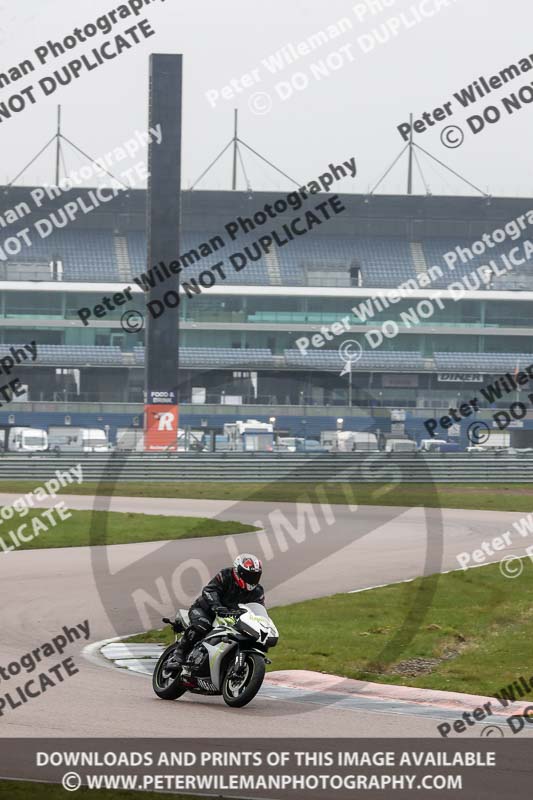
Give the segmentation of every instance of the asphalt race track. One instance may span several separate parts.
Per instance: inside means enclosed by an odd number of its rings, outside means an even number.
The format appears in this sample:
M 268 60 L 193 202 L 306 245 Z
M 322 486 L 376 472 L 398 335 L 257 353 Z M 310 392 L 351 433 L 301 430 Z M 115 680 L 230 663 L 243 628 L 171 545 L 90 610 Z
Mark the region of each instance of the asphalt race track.
M 132 602 L 132 580 L 148 585 L 175 565 L 193 559 L 223 566 L 235 548 L 265 556 L 266 547 L 264 582 L 270 606 L 409 579 L 425 573 L 428 548 L 435 550 L 429 562 L 438 557 L 441 571 L 457 569 L 456 553 L 475 549 L 482 541 L 504 533 L 520 513 L 447 510 L 442 512 L 444 550 L 440 553 L 438 528 L 441 511 L 426 515 L 423 509 L 333 506 L 324 512 L 328 522 L 299 542 L 278 540 L 258 541 L 257 533 L 243 534 L 228 542 L 222 537 L 108 547 L 109 563 L 95 559 L 89 547 L 0 553 L 0 612 L 2 636 L 0 664 L 4 666 L 59 634 L 64 625 L 72 626 L 89 619 L 91 642 L 139 632 L 138 612 Z M 167 703 L 154 697 L 147 677 L 100 665 L 81 654 L 86 641 L 70 643 L 62 658 L 72 656 L 80 672 L 16 709 L 5 709 L 0 721 L 0 734 L 4 737 L 32 736 L 65 737 L 117 736 L 317 736 L 371 736 L 376 737 L 437 736 L 436 725 L 450 717 L 443 709 L 418 709 L 408 704 L 377 703 L 353 699 L 345 703 L 337 697 L 267 687 L 246 710 L 231 710 L 220 698 L 187 698 Z M 125 498 L 116 497 L 111 500 L 110 510 L 172 515 L 210 516 L 264 524 L 272 510 L 277 510 L 296 525 L 298 509 L 292 504 Z M 103 500 L 80 496 L 61 496 L 70 509 L 100 507 Z M 0 495 L 1 505 L 14 500 L 16 495 Z M 44 661 L 40 670 L 58 662 L 58 656 Z M 0 681 L 2 695 L 9 690 L 10 681 Z M 524 553 L 511 547 L 504 554 Z M 11 681 L 20 685 L 25 674 Z M 475 727 L 469 735 L 480 735 Z

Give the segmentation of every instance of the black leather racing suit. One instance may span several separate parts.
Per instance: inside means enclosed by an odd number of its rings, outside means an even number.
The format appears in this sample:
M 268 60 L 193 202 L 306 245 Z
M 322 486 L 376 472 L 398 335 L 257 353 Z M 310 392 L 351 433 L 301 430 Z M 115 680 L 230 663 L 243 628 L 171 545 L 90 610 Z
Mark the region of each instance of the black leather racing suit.
M 202 593 L 192 605 L 189 611 L 189 626 L 185 632 L 176 650 L 174 658 L 182 663 L 194 645 L 204 637 L 211 628 L 216 615 L 215 608 L 224 607 L 231 609 L 238 607 L 239 603 L 259 603 L 264 605 L 265 599 L 264 591 L 260 583 L 251 590 L 241 589 L 235 581 L 232 568 L 224 568 L 218 572 L 204 588 Z

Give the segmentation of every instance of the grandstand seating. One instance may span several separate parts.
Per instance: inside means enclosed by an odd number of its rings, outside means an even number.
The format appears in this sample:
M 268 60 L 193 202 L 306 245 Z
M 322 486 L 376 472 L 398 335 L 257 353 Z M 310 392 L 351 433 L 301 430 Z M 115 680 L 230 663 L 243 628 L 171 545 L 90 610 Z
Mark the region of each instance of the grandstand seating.
M 414 276 L 414 269 L 408 241 L 397 238 L 372 239 L 364 238 L 306 236 L 279 251 L 279 257 L 284 285 L 307 285 L 307 272 L 322 270 L 326 278 L 329 271 L 338 271 L 339 267 L 345 270 L 347 277 L 346 285 L 350 285 L 349 280 L 349 268 L 356 262 L 361 269 L 363 286 L 380 287 L 392 287 Z
M 36 364 L 60 366 L 144 366 L 144 347 L 136 346 L 132 353 L 113 346 L 42 345 L 38 345 Z M 180 365 L 185 368 L 256 369 L 271 369 L 281 367 L 280 361 L 268 348 L 181 347 L 180 352 Z M 435 352 L 433 358 L 435 369 L 444 372 L 514 373 L 517 369 L 523 369 L 533 363 L 533 354 L 521 353 L 499 353 Z M 353 371 L 388 371 L 425 370 L 427 360 L 416 351 L 364 351 L 359 359 L 352 364 Z M 342 371 L 343 362 L 337 350 L 311 350 L 304 354 L 297 350 L 284 350 L 284 366 L 288 368 Z M 0 344 L 0 358 L 9 355 L 9 347 L 23 347 L 23 344 Z
M 179 355 L 180 366 L 184 368 L 229 369 L 241 368 L 248 369 L 271 369 L 282 366 L 302 369 L 306 368 L 339 371 L 343 368 L 343 363 L 337 350 L 313 350 L 304 355 L 298 350 L 284 350 L 284 363 L 266 348 L 181 347 Z M 34 363 L 38 365 L 69 366 L 144 366 L 144 347 L 136 346 L 132 353 L 113 346 L 42 345 L 38 346 L 37 358 Z M 359 360 L 353 364 L 353 370 L 423 370 L 425 365 L 424 359 L 415 351 L 381 352 L 364 352 Z M 0 344 L 0 358 L 9 355 L 9 348 L 24 345 L 16 344 Z M 518 357 L 521 364 L 533 363 L 533 357 L 515 356 L 511 366 L 515 367 Z M 459 367 L 455 364 L 451 365 L 445 360 L 437 367 L 443 369 L 469 369 L 470 367 Z M 506 366 L 501 368 L 511 368 L 504 359 Z M 480 370 L 479 364 L 474 368 Z
M 264 255 L 257 261 L 249 261 L 242 271 L 236 272 L 228 262 L 227 257 L 235 252 L 241 252 L 254 241 L 253 237 L 243 236 L 232 246 L 202 258 L 195 263 L 185 267 L 180 276 L 181 282 L 192 278 L 197 279 L 199 274 L 205 270 L 223 260 L 225 261 L 224 270 L 226 277 L 226 283 L 230 285 L 267 285 L 272 283 Z M 146 236 L 142 233 L 134 232 L 127 235 L 128 249 L 133 275 L 137 276 L 146 270 Z M 182 234 L 182 241 L 180 249 L 182 254 L 187 253 L 194 249 L 198 250 L 201 243 L 206 242 L 215 235 L 204 232 L 189 233 Z
M 274 367 L 274 358 L 272 353 L 269 349 L 257 348 L 241 349 L 206 347 L 182 347 L 179 353 L 179 362 L 181 367 L 186 368 L 245 368 L 249 369 L 270 368 Z M 136 364 L 140 366 L 144 365 L 144 348 L 139 346 L 135 348 L 134 352 Z
M 389 370 L 399 372 L 406 370 L 424 370 L 424 360 L 418 352 L 402 351 L 387 352 L 380 351 L 378 352 L 363 352 L 360 358 L 352 363 L 352 369 L 361 371 L 378 370 Z M 285 350 L 284 355 L 288 367 L 330 370 L 342 370 L 343 362 L 338 351 L 334 350 L 313 350 L 304 354 L 297 350 Z
M 39 345 L 34 364 L 61 366 L 144 366 L 144 348 L 140 346 L 135 348 L 132 354 L 115 346 Z M 269 349 L 252 348 L 248 349 L 186 347 L 180 349 L 180 366 L 187 368 L 245 368 L 250 369 L 274 367 L 274 357 Z M 9 347 L 23 347 L 23 344 L 0 344 L 0 358 L 9 355 Z
M 328 273 L 344 273 L 346 279 L 332 282 L 349 287 L 349 267 L 357 260 L 361 267 L 364 286 L 379 287 L 392 287 L 415 275 L 408 241 L 396 238 L 377 239 L 307 235 L 281 248 L 273 246 L 274 259 L 279 263 L 280 285 L 294 286 L 309 285 L 308 272 L 322 272 L 324 281 L 314 279 L 314 285 L 328 284 Z M 249 262 L 241 272 L 234 272 L 232 268 L 227 276 L 227 283 L 234 285 L 274 284 L 265 257 L 256 262 Z M 136 232 L 127 235 L 130 259 L 134 275 L 145 271 L 146 255 L 146 239 L 144 234 Z M 255 239 L 251 236 L 239 238 L 233 247 L 203 259 L 196 264 L 186 268 L 183 276 L 196 277 L 198 273 L 235 251 L 241 251 Z M 208 240 L 213 234 L 203 233 L 183 233 L 181 251 L 185 253 L 198 246 L 200 242 Z
M 502 267 L 501 256 L 509 253 L 512 244 L 520 245 L 520 240 L 514 243 L 509 241 L 488 249 L 482 256 L 473 254 L 473 258 L 464 262 L 458 257 L 453 270 L 449 270 L 444 261 L 443 256 L 448 253 L 454 251 L 458 247 L 471 252 L 472 241 L 463 241 L 459 242 L 455 239 L 447 239 L 430 239 L 423 242 L 424 253 L 429 267 L 435 264 L 443 268 L 444 275 L 433 282 L 434 288 L 445 288 L 452 282 L 469 275 L 479 267 L 488 265 L 491 260 L 497 261 Z M 493 287 L 499 290 L 515 289 L 520 281 L 517 274 L 512 273 L 495 279 Z M 533 259 L 515 270 L 515 273 L 533 274 Z M 476 284 L 472 283 L 471 288 L 476 288 Z M 484 288 L 483 283 L 480 288 Z
M 23 246 L 21 253 L 8 259 L 8 263 L 15 264 L 19 262 L 27 262 L 38 259 L 48 263 L 54 258 L 61 260 L 63 267 L 63 281 L 119 281 L 119 276 L 113 240 L 113 233 L 109 230 L 84 230 L 71 229 L 67 230 L 57 230 L 46 239 L 41 239 L 36 233 L 32 238 L 32 247 Z
M 478 353 L 455 352 L 451 353 L 434 352 L 435 367 L 439 370 L 450 372 L 471 371 L 475 372 L 500 373 L 509 372 L 513 375 L 517 367 L 522 369 L 533 364 L 533 354 L 517 353 L 496 353 L 492 352 Z
M 468 251 L 483 232 L 516 215 L 519 199 L 513 205 L 472 199 L 358 198 L 346 203 L 345 216 L 284 244 L 274 244 L 236 272 L 228 258 L 234 253 L 257 247 L 259 239 L 275 228 L 282 237 L 281 220 L 271 220 L 231 242 L 223 224 L 239 216 L 252 217 L 264 198 L 248 192 L 183 193 L 183 229 L 175 260 L 197 250 L 198 260 L 167 281 L 164 291 L 194 279 L 220 262 L 231 290 L 202 293 L 202 297 L 181 305 L 182 331 L 179 367 L 185 371 L 181 403 L 188 402 L 191 386 L 204 386 L 208 405 L 242 393 L 243 401 L 261 400 L 280 424 L 290 430 L 294 422 L 281 423 L 283 405 L 345 405 L 350 397 L 360 405 L 445 410 L 459 396 L 469 398 L 477 376 L 486 384 L 532 364 L 527 298 L 517 294 L 503 300 L 485 291 L 480 299 L 434 307 L 434 316 L 418 314 L 423 325 L 399 327 L 397 338 L 384 326 L 382 345 L 374 350 L 363 339 L 363 324 L 379 330 L 387 319 L 396 320 L 412 303 L 396 298 L 386 291 L 405 284 L 443 290 L 493 260 L 503 266 L 503 257 L 515 246 L 521 254 L 528 230 L 515 243 L 509 239 L 450 270 L 443 255 L 460 247 Z M 132 284 L 153 265 L 147 262 L 146 196 L 144 192 L 121 196 L 115 204 L 53 232 L 43 240 L 28 222 L 33 244 L 0 264 L 0 280 L 13 283 L 2 295 L 2 342 L 47 342 L 39 345 L 36 361 L 20 364 L 30 400 L 43 405 L 53 397 L 65 404 L 65 416 L 84 411 L 82 403 L 142 403 L 145 360 L 142 331 L 131 337 L 121 322 L 122 306 L 111 309 L 107 296 Z M 347 317 L 346 333 L 366 344 L 359 358 L 352 362 L 353 381 L 348 381 L 338 348 L 344 335 L 319 330 Z M 516 291 L 533 288 L 533 261 L 493 278 L 490 289 Z M 199 257 L 200 245 L 222 235 L 221 247 L 209 256 Z M 325 343 L 302 354 L 297 348 L 299 336 Z M 77 309 L 83 305 L 95 309 L 88 325 L 81 325 Z M 430 282 L 418 279 L 434 265 L 444 274 Z M 361 304 L 373 310 L 361 321 L 352 308 Z M 209 418 L 199 409 L 189 416 L 192 424 Z M 131 297 L 131 306 L 141 310 L 146 296 Z M 373 303 L 379 289 L 391 302 Z M 308 421 L 318 431 L 333 422 Z M 9 354 L 10 344 L 0 344 L 0 359 Z M 58 204 L 38 210 L 47 217 Z M 51 288 L 41 284 L 48 281 L 66 282 Z M 250 372 L 260 372 L 250 389 Z M 8 191 L 4 203 L 16 207 Z M 94 285 L 113 282 L 116 289 Z
M 184 269 L 181 279 L 196 278 L 200 272 L 221 261 L 225 261 L 226 281 L 229 285 L 351 286 L 349 268 L 356 264 L 361 268 L 362 287 L 377 288 L 391 288 L 415 277 L 421 266 L 420 261 L 415 265 L 410 241 L 396 237 L 355 237 L 308 234 L 297 238 L 283 247 L 273 246 L 271 254 L 250 262 L 238 273 L 228 263 L 228 256 L 252 244 L 258 236 L 250 234 Z M 124 275 L 120 273 L 113 230 L 69 229 L 54 231 L 46 240 L 33 235 L 31 247 L 23 246 L 21 253 L 9 258 L 0 277 L 13 279 L 18 268 L 20 280 L 36 277 L 29 270 L 32 262 L 41 264 L 41 279 L 45 279 L 46 265 L 55 257 L 63 263 L 63 281 L 123 282 Z M 428 268 L 433 265 L 439 265 L 445 274 L 433 282 L 433 288 L 445 288 L 452 281 L 459 280 L 481 266 L 509 251 L 510 243 L 506 242 L 465 263 L 458 261 L 453 270 L 449 270 L 443 260 L 444 254 L 454 250 L 458 245 L 466 249 L 472 245 L 471 241 L 458 242 L 451 238 L 434 238 L 421 241 L 422 265 L 424 257 Z M 132 275 L 137 276 L 146 270 L 146 236 L 143 231 L 124 233 Z M 522 289 L 521 276 L 533 278 L 533 259 L 513 273 L 496 279 L 494 289 Z M 181 253 L 189 252 L 213 237 L 216 233 L 187 231 L 182 234 Z
M 87 365 L 102 366 L 111 366 L 123 364 L 127 355 L 117 346 L 87 346 L 65 345 L 50 345 L 40 344 L 37 350 L 37 357 L 33 363 L 39 365 L 68 366 L 83 366 Z M 25 347 L 21 344 L 0 344 L 0 357 L 9 356 L 9 347 Z

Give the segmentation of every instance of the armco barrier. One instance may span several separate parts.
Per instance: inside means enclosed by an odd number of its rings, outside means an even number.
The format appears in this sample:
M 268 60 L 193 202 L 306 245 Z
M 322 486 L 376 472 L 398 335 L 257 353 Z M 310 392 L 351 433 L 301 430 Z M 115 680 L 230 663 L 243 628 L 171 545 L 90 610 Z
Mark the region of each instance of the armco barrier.
M 479 453 L 437 454 L 387 454 L 383 453 L 327 454 L 267 454 L 263 453 L 175 454 L 93 454 L 71 453 L 67 455 L 27 455 L 5 454 L 0 457 L 0 492 L 2 481 L 15 479 L 37 481 L 48 478 L 56 469 L 65 470 L 81 462 L 85 481 L 211 482 L 281 482 L 399 482 L 410 483 L 423 482 L 464 483 L 533 483 L 533 454 L 511 455 Z

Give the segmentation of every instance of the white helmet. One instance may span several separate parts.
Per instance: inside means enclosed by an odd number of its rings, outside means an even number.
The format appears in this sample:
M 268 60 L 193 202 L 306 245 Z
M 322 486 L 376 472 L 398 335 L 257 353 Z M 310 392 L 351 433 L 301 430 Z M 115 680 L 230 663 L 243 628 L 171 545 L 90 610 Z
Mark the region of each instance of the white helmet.
M 235 559 L 233 563 L 233 575 L 236 582 L 241 589 L 246 589 L 250 591 L 259 583 L 262 573 L 262 563 L 258 558 L 251 554 L 240 554 Z

